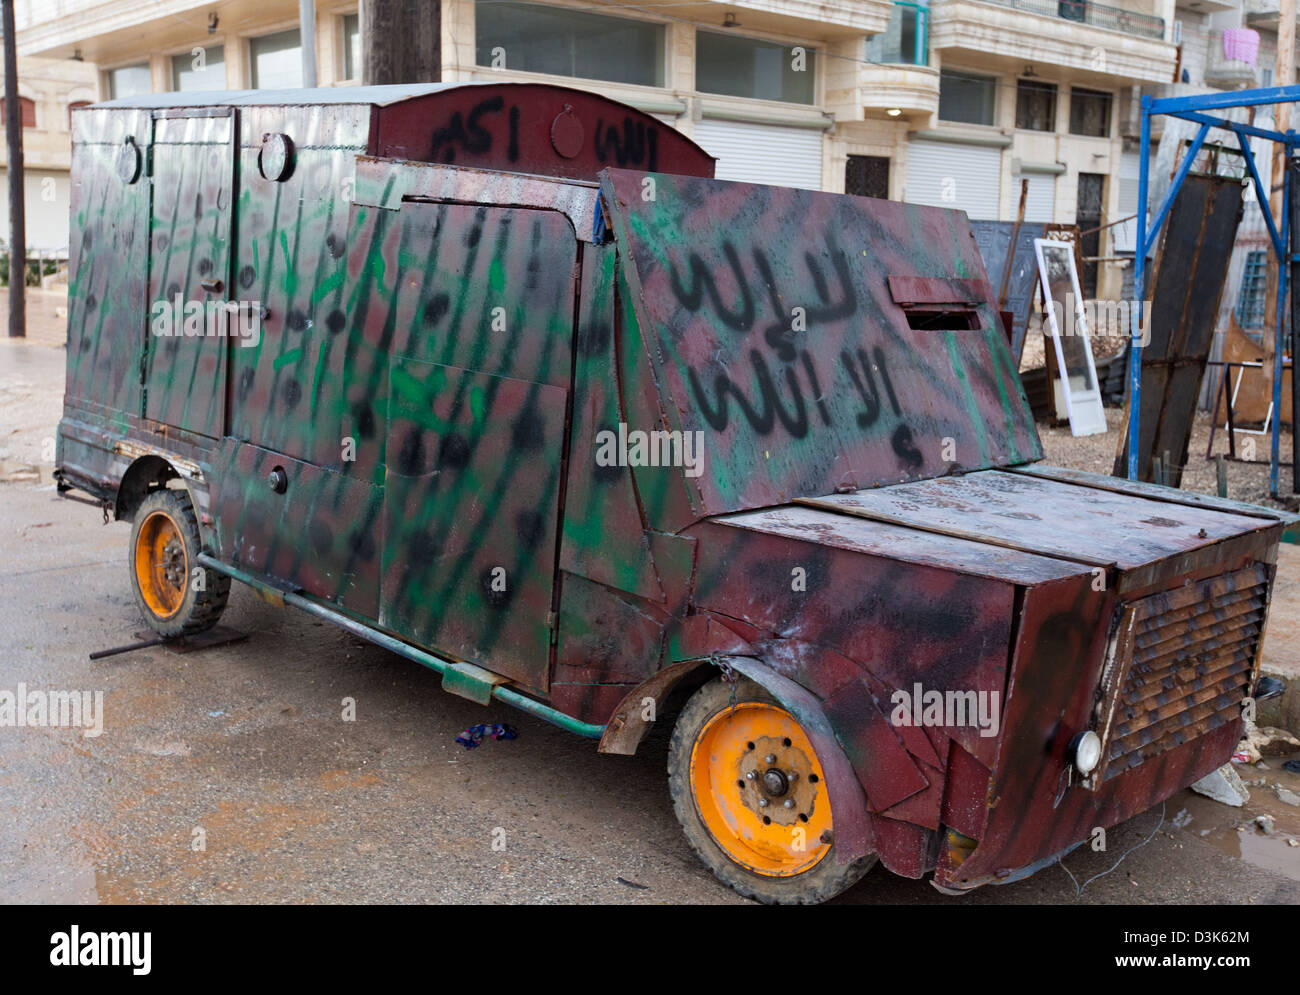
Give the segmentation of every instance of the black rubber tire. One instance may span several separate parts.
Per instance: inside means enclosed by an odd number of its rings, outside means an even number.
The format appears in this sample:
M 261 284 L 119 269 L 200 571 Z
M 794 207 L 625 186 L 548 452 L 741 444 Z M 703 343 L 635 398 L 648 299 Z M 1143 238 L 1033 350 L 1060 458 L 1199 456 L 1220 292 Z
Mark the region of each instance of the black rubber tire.
M 149 494 L 135 511 L 128 550 L 128 575 L 134 598 L 147 625 L 160 635 L 169 638 L 193 635 L 208 630 L 217 624 L 227 604 L 231 582 L 228 576 L 195 563 L 202 546 L 197 517 L 187 492 L 177 489 L 158 489 Z M 178 524 L 190 570 L 184 598 L 179 609 L 167 618 L 159 617 L 148 605 L 139 587 L 135 560 L 140 529 L 148 516 L 155 511 L 163 511 Z M 203 572 L 202 590 L 196 590 L 193 571 L 197 568 Z
M 669 746 L 668 760 L 669 790 L 675 813 L 689 845 L 720 881 L 744 896 L 768 904 L 818 904 L 839 895 L 860 880 L 877 861 L 874 854 L 849 864 L 839 864 L 832 844 L 830 851 L 812 868 L 798 875 L 781 878 L 758 874 L 738 864 L 716 843 L 697 810 L 690 783 L 690 757 L 696 740 L 711 718 L 732 704 L 731 685 L 718 678 L 704 685 L 690 698 L 677 720 Z M 759 685 L 745 678 L 738 678 L 735 693 L 735 702 L 758 701 L 780 705 L 778 701 Z

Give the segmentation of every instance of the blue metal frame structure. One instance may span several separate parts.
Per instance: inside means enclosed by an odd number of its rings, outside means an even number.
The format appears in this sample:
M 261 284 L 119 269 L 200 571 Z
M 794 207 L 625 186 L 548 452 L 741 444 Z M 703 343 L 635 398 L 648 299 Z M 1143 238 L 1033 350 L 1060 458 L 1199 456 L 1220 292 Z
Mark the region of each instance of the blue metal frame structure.
M 1261 179 L 1247 139 L 1252 136 L 1283 144 L 1290 160 L 1300 142 L 1295 129 L 1283 133 L 1225 119 L 1212 111 L 1300 101 L 1300 85 L 1276 87 L 1158 99 L 1144 95 L 1141 104 L 1140 161 L 1138 231 L 1135 259 L 1136 316 L 1133 321 L 1129 371 L 1128 479 L 1136 481 L 1138 473 L 1141 384 L 1141 343 L 1142 313 L 1146 300 L 1146 262 L 1178 193 L 1204 143 L 1211 126 L 1234 133 L 1251 178 L 1278 263 L 1277 316 L 1274 362 L 1270 473 L 1270 493 L 1276 498 L 1278 489 L 1283 351 L 1288 277 L 1291 204 L 1289 172 L 1284 183 L 1281 225 L 1276 225 L 1270 208 L 1269 189 Z M 1151 125 L 1152 116 L 1161 114 L 1190 121 L 1200 126 L 1171 183 L 1170 188 L 1148 225 L 1145 207 L 1148 203 Z

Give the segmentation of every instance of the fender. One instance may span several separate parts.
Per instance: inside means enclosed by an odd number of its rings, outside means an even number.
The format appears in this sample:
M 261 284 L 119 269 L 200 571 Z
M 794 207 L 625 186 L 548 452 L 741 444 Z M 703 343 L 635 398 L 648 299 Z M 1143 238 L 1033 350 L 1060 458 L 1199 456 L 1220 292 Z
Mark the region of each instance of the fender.
M 867 809 L 865 793 L 847 756 L 839 744 L 818 699 L 809 691 L 793 681 L 779 674 L 756 658 L 744 656 L 724 656 L 717 659 L 757 683 L 775 697 L 798 721 L 811 740 L 824 773 L 834 819 L 834 850 L 838 863 L 849 863 L 876 852 L 872 821 Z

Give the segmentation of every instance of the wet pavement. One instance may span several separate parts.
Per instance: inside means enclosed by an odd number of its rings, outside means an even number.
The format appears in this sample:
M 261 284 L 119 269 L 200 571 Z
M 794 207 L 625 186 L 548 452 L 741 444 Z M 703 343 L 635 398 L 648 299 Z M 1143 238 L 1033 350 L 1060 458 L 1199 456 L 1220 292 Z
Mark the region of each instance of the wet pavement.
M 183 655 L 155 647 L 91 662 L 89 652 L 133 642 L 142 628 L 126 580 L 126 524 L 101 525 L 97 509 L 59 498 L 49 484 L 0 483 L 0 628 L 8 651 L 0 660 L 0 689 L 103 691 L 104 731 L 100 737 L 69 729 L 0 727 L 0 902 L 504 902 L 685 903 L 742 901 L 708 875 L 687 847 L 673 818 L 665 784 L 666 736 L 659 730 L 636 758 L 600 756 L 591 743 L 500 705 L 484 708 L 442 692 L 436 675 L 291 609 L 275 609 L 236 584 L 223 624 L 248 636 L 247 640 Z M 1231 809 L 1185 793 L 1169 800 L 1161 829 L 1111 873 L 1088 884 L 1081 897 L 1064 869 L 1054 866 L 1023 882 L 952 898 L 878 868 L 838 901 L 852 903 L 1300 903 L 1300 841 L 1300 811 L 1272 796 L 1275 782 L 1300 793 L 1300 777 L 1281 770 L 1281 757 L 1268 757 L 1266 771 L 1242 770 L 1245 779 L 1267 778 L 1246 809 Z M 1079 849 L 1064 861 L 1079 884 L 1109 869 L 1124 851 L 1150 836 L 1161 815 L 1158 808 L 1110 831 L 1106 853 Z M 469 725 L 488 721 L 514 724 L 520 737 L 465 751 L 453 738 Z M 1236 829 L 1262 812 L 1275 817 L 1274 836 Z M 345 697 L 355 700 L 355 721 L 344 721 Z

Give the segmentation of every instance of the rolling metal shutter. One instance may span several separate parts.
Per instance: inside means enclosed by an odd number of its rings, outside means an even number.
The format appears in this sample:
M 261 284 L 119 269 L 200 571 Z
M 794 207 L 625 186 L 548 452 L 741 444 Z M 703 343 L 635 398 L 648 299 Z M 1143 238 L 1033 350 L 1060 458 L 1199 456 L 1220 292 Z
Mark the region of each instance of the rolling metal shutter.
M 1028 180 L 1028 188 L 1024 221 L 1049 224 L 1054 222 L 1055 188 L 1057 176 L 1050 174 L 1021 174 L 1014 177 L 1015 203 L 1018 210 L 1020 185 L 1022 180 Z
M 1001 148 L 913 139 L 908 145 L 906 202 L 965 210 L 971 219 L 998 220 L 1002 152 Z
M 824 134 L 821 130 L 702 119 L 694 123 L 694 140 L 711 154 L 718 157 L 716 176 L 720 179 L 818 190 L 822 189 L 822 153 Z

